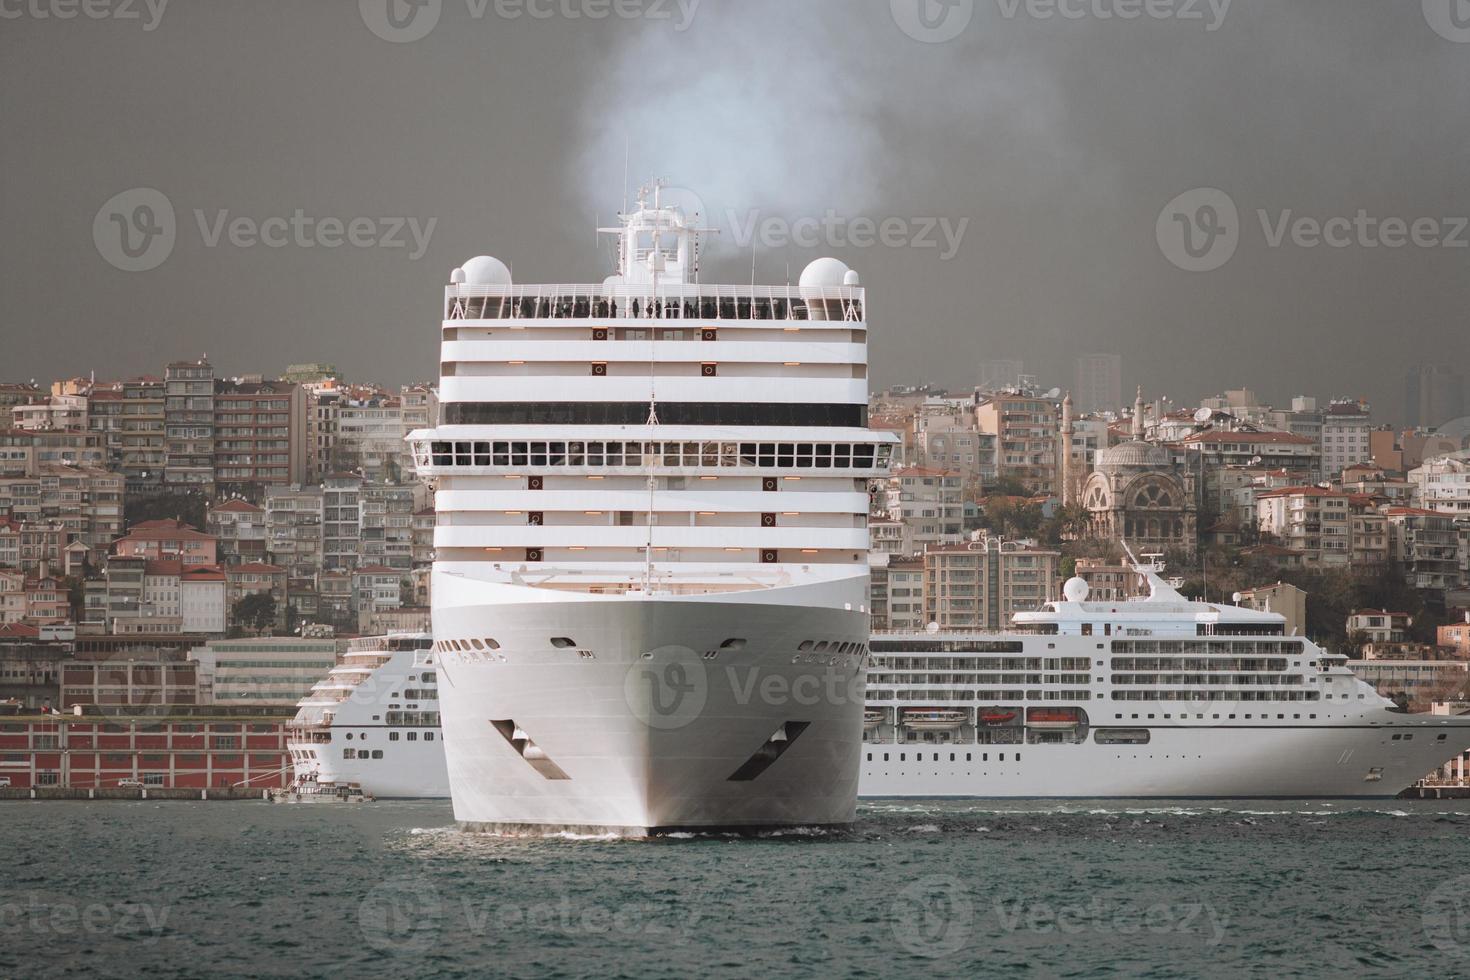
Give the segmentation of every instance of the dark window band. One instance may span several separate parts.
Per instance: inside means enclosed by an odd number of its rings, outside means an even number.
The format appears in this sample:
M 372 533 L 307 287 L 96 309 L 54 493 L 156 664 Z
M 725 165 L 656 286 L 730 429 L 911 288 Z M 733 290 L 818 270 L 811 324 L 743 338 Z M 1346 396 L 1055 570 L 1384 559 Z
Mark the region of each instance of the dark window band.
M 867 406 L 862 404 L 742 403 L 657 403 L 657 414 L 660 424 L 669 425 L 778 426 L 811 426 L 865 428 L 867 424 Z M 445 403 L 443 422 L 448 425 L 643 425 L 649 419 L 649 405 L 642 402 L 622 402 L 490 403 Z

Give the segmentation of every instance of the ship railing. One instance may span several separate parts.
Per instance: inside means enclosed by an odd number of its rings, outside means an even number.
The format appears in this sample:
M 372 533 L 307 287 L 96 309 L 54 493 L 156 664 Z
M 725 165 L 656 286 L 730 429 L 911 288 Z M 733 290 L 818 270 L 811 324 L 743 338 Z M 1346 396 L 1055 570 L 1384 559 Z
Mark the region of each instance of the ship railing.
M 610 573 L 606 570 L 553 567 L 540 567 L 533 570 L 525 566 L 518 566 L 509 571 L 509 578 L 514 584 L 542 588 L 617 595 L 644 592 L 652 594 L 708 594 L 792 585 L 795 581 L 788 570 L 725 572 L 679 571 L 666 566 L 654 568 L 647 576 L 624 573 Z
M 459 283 L 446 288 L 445 319 L 606 319 L 647 320 L 651 319 L 813 321 L 861 322 L 864 318 L 865 291 L 861 286 L 750 286 L 671 283 L 654 285 L 557 284 L 480 286 Z

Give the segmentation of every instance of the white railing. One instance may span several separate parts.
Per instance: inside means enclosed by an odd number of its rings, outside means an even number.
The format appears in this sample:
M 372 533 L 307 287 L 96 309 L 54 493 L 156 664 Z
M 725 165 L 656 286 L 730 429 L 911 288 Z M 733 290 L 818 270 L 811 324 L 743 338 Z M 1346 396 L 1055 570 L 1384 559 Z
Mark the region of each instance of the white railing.
M 445 319 L 528 319 L 535 318 L 753 320 L 862 321 L 866 295 L 862 286 L 748 286 L 685 284 L 636 285 L 553 284 L 481 286 L 461 284 L 446 287 Z

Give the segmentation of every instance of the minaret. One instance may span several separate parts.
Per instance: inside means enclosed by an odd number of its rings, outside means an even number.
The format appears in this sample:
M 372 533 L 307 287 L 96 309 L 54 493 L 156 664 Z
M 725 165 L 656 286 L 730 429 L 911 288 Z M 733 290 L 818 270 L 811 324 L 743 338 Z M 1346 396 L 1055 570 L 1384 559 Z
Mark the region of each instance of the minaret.
M 1074 430 L 1073 419 L 1073 401 L 1069 390 L 1062 401 L 1061 445 L 1060 449 L 1061 487 L 1061 500 L 1064 507 L 1072 503 L 1072 485 L 1071 462 Z
M 1132 420 L 1132 441 L 1143 441 L 1145 436 L 1144 419 L 1144 403 L 1142 386 L 1138 385 Z

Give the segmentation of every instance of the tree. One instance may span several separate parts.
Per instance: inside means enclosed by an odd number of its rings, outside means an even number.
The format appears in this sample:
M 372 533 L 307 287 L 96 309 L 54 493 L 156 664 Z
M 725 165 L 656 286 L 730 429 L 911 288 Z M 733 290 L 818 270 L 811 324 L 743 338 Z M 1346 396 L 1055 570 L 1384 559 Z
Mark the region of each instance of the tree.
M 204 495 L 197 491 L 170 491 L 143 497 L 126 499 L 124 510 L 124 524 L 130 527 L 145 520 L 176 519 L 196 529 L 202 529 L 205 525 L 207 501 Z
M 267 592 L 246 594 L 232 606 L 232 620 L 237 630 L 253 630 L 257 636 L 274 627 L 276 622 L 277 606 L 275 598 Z

